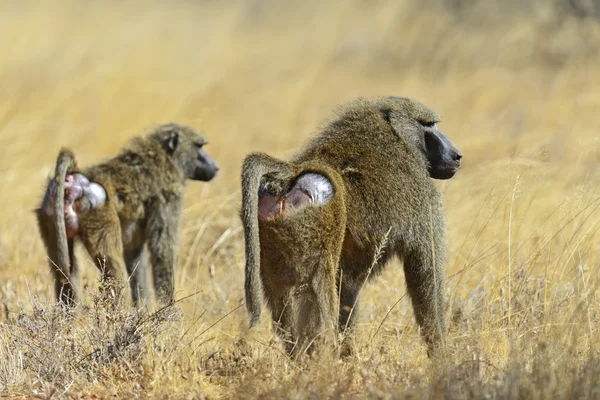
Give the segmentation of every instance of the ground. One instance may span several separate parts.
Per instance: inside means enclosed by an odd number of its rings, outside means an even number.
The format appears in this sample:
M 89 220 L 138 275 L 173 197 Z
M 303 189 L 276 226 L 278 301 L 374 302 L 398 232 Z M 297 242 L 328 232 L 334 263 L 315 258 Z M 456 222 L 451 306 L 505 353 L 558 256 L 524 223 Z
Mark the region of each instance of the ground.
M 495 3 L 440 0 L 397 2 L 388 1 L 306 2 L 247 1 L 99 2 L 58 0 L 54 2 L 10 2 L 0 5 L 0 316 L 0 396 L 72 397 L 269 398 L 600 398 L 600 233 L 600 28 L 596 19 L 539 1 Z M 446 355 L 430 361 L 415 325 L 400 262 L 394 261 L 361 295 L 356 355 L 342 360 L 325 353 L 313 360 L 289 361 L 265 317 L 257 329 L 249 330 L 243 295 L 243 234 L 238 216 L 241 160 L 247 152 L 260 150 L 285 159 L 310 138 L 338 105 L 360 96 L 397 95 L 416 98 L 443 116 L 439 127 L 463 153 L 464 166 L 453 179 L 435 183 L 443 194 L 448 233 L 447 295 L 449 332 Z M 112 155 L 132 137 L 164 122 L 188 123 L 210 139 L 206 149 L 222 168 L 213 182 L 187 184 L 176 280 L 177 305 L 138 313 L 98 295 L 98 275 L 89 260 L 84 263 L 84 303 L 71 318 L 53 303 L 52 280 L 33 216 L 60 147 L 70 146 L 83 166 Z

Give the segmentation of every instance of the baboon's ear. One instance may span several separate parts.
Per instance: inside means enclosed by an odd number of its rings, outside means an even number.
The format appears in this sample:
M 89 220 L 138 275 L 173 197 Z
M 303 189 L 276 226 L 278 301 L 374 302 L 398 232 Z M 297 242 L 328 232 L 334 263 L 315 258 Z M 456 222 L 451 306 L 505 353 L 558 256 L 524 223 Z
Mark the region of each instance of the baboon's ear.
M 388 106 L 384 106 L 379 109 L 379 110 L 383 118 L 387 123 L 391 123 L 391 117 L 392 109 Z
M 179 137 L 178 133 L 174 130 L 168 132 L 165 140 L 163 143 L 163 145 L 165 149 L 168 154 L 172 154 L 176 149 L 178 145 L 179 141 Z

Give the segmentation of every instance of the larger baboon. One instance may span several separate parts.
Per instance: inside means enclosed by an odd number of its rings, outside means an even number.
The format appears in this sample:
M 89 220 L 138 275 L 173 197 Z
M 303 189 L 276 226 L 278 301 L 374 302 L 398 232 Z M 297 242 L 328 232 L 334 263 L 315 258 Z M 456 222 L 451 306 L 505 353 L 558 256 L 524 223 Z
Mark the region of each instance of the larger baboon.
M 440 195 L 429 178 L 450 179 L 460 166 L 461 153 L 435 128 L 440 117 L 420 103 L 406 98 L 385 97 L 357 100 L 346 105 L 328 125 L 290 162 L 281 161 L 261 153 L 250 154 L 244 161 L 242 175 L 242 216 L 246 246 L 246 300 L 251 326 L 257 325 L 260 315 L 260 286 L 279 329 L 288 338 L 302 351 L 309 345 L 310 341 L 331 325 L 339 294 L 338 328 L 342 331 L 352 324 L 356 311 L 358 294 L 365 281 L 377 274 L 393 255 L 403 259 L 406 280 L 417 322 L 431 353 L 443 338 L 445 330 L 443 295 L 444 283 L 443 265 L 446 259 L 445 234 Z M 383 243 L 382 254 L 375 254 Z
M 210 181 L 219 169 L 204 151 L 205 139 L 189 127 L 176 124 L 160 125 L 146 137 L 137 137 L 115 158 L 82 170 L 77 167 L 71 150 L 63 149 L 58 156 L 55 177 L 50 181 L 40 208 L 36 212 L 41 235 L 48 254 L 50 267 L 54 273 L 56 297 L 62 302 L 71 305 L 76 301 L 78 266 L 74 253 L 74 240 L 80 239 L 102 273 L 103 278 L 122 279 L 126 271 L 129 277 L 133 300 L 136 304 L 145 297 L 147 291 L 146 282 L 145 245 L 148 245 L 153 274 L 155 291 L 159 300 L 164 303 L 172 302 L 174 294 L 173 269 L 178 238 L 184 183 L 185 179 Z

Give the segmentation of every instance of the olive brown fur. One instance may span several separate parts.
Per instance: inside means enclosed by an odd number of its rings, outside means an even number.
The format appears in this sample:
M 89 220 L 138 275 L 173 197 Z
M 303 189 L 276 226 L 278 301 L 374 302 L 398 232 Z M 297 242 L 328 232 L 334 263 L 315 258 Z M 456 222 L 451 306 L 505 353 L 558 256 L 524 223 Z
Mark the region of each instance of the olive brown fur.
M 56 298 L 67 305 L 76 304 L 78 266 L 74 251 L 75 240 L 81 241 L 107 281 L 113 280 L 122 281 L 128 276 L 132 292 L 132 299 L 136 304 L 145 299 L 148 291 L 146 280 L 145 246 L 148 246 L 156 295 L 161 303 L 172 303 L 174 295 L 174 266 L 179 233 L 184 184 L 186 179 L 210 181 L 219 169 L 202 148 L 206 143 L 205 139 L 188 126 L 175 124 L 165 124 L 157 127 L 145 137 L 136 137 L 114 158 L 82 170 L 78 169 L 71 150 L 63 149 L 58 156 L 55 178 L 50 181 L 40 208 L 36 212 L 41 236 L 48 253 L 49 264 L 54 274 Z M 79 188 L 83 194 L 72 195 Z
M 462 156 L 437 129 L 438 115 L 414 100 L 395 96 L 354 100 L 340 108 L 335 116 L 315 138 L 288 163 L 263 154 L 251 154 L 245 160 L 242 173 L 242 218 L 246 243 L 246 298 L 251 326 L 256 326 L 260 317 L 261 287 L 275 322 L 279 323 L 300 349 L 306 349 L 306 338 L 318 336 L 324 324 L 313 324 L 301 335 L 285 319 L 300 318 L 297 309 L 292 308 L 289 315 L 281 311 L 281 300 L 282 288 L 293 294 L 301 285 L 319 287 L 312 291 L 312 310 L 321 310 L 320 320 L 329 321 L 332 308 L 325 299 L 335 293 L 337 327 L 341 332 L 353 327 L 356 318 L 358 295 L 365 282 L 379 273 L 394 255 L 403 260 L 406 282 L 417 323 L 432 355 L 445 338 L 444 299 L 444 266 L 447 254 L 441 197 L 430 178 L 447 179 L 452 177 L 460 166 Z M 331 182 L 334 192 L 331 200 L 287 213 L 284 209 L 291 189 L 299 178 L 311 170 L 320 173 Z M 309 276 L 305 281 L 289 280 L 286 276 L 291 272 L 296 276 Z M 266 205 L 266 218 L 258 216 L 262 199 Z M 335 276 L 337 281 L 324 280 L 323 276 Z M 376 254 L 383 243 L 381 254 Z
M 262 153 L 254 153 L 245 158 L 243 169 L 244 189 L 242 215 L 245 230 L 247 262 L 245 291 L 252 326 L 258 322 L 261 301 L 258 287 L 263 286 L 265 299 L 270 308 L 275 331 L 283 338 L 288 353 L 302 354 L 314 340 L 336 342 L 337 311 L 339 307 L 335 281 L 344 233 L 346 217 L 345 213 L 343 180 L 337 172 L 325 164 L 312 160 L 299 164 L 286 163 Z M 260 218 L 258 214 L 259 204 L 258 194 L 252 197 L 251 193 L 258 193 L 260 181 L 264 183 L 261 189 L 273 194 L 290 193 L 302 176 L 307 177 L 323 176 L 332 186 L 333 198 L 323 204 L 305 207 L 288 212 L 283 216 Z M 260 263 L 261 268 L 247 268 Z

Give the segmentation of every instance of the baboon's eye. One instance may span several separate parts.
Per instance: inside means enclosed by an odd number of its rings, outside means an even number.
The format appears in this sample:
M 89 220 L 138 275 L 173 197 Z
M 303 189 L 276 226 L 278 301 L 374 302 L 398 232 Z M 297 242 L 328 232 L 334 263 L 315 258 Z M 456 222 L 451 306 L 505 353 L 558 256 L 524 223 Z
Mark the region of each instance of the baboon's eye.
M 430 128 L 436 126 L 436 122 L 430 121 L 418 121 L 422 126 Z

